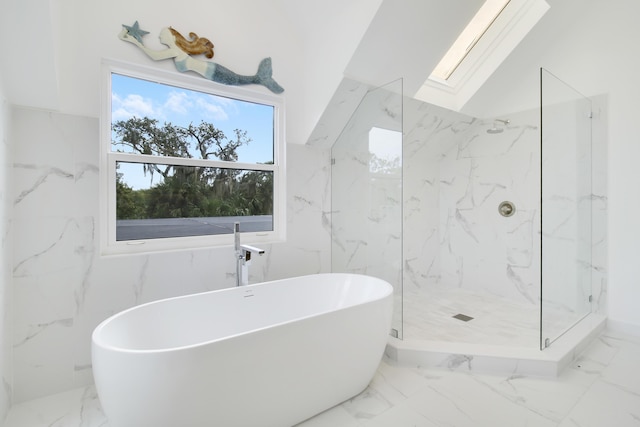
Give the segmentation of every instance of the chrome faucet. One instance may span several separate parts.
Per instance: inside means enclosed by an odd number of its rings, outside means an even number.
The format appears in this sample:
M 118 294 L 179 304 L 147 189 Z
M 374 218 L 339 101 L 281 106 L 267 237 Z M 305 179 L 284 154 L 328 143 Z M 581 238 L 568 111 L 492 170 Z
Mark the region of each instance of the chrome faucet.
M 236 259 L 236 286 L 248 285 L 249 272 L 248 269 L 251 259 L 251 254 L 256 253 L 261 256 L 265 253 L 265 250 L 248 245 L 240 245 L 240 237 L 239 222 L 234 222 L 234 244 Z

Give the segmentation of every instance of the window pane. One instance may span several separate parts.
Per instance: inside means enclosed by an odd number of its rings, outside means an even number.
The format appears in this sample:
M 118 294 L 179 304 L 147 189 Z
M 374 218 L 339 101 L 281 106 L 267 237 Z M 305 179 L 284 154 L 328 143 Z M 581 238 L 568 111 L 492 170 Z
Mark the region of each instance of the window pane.
M 510 0 L 486 0 L 465 28 L 433 71 L 429 78 L 434 77 L 443 80 L 447 80 L 460 65 L 500 14 L 506 7 Z
M 233 222 L 241 222 L 241 231 L 273 231 L 273 172 L 236 169 L 183 166 L 160 164 L 116 162 L 116 241 L 233 233 Z
M 248 163 L 272 163 L 274 159 L 274 106 L 238 100 L 121 75 L 112 74 L 112 98 L 111 107 L 112 139 L 111 150 L 120 152 L 243 162 Z

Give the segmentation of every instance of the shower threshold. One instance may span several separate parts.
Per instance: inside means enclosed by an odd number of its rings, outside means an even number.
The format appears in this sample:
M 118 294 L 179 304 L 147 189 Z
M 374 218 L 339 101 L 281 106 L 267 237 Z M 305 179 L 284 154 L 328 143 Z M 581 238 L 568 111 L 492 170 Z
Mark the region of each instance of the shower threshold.
M 500 345 L 423 340 L 414 338 L 403 340 L 389 336 L 385 355 L 398 364 L 408 366 L 418 366 L 447 369 L 453 371 L 465 371 L 481 373 L 503 373 L 550 377 L 556 377 L 579 356 L 590 343 L 603 332 L 606 326 L 606 316 L 590 314 L 566 333 L 549 347 L 543 350 L 536 347 L 529 348 Z

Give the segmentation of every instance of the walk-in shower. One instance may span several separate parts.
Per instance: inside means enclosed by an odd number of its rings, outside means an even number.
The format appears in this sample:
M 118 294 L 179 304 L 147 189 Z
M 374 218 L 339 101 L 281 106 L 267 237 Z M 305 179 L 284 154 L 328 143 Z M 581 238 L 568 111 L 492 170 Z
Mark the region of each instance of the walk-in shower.
M 522 353 L 551 354 L 547 348 L 583 319 L 600 309 L 606 284 L 605 227 L 604 188 L 598 178 L 605 175 L 604 161 L 594 169 L 594 151 L 604 143 L 593 137 L 592 127 L 600 117 L 592 102 L 549 73 L 541 69 L 541 103 L 538 108 L 489 119 L 479 119 L 403 96 L 402 80 L 368 91 L 332 147 L 332 272 L 356 272 L 376 276 L 394 284 L 396 299 L 392 334 L 395 351 L 433 351 L 455 355 L 493 352 L 498 355 Z

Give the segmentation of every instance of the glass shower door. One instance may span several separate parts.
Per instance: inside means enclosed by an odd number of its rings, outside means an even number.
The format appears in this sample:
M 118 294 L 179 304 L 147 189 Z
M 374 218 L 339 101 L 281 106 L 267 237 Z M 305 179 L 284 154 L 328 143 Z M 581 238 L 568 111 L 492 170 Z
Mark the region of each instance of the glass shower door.
M 546 70 L 540 69 L 541 108 L 541 231 L 541 310 L 540 345 L 544 349 L 591 312 L 591 257 L 592 240 L 591 223 L 592 178 L 591 122 L 592 102 Z
M 392 324 L 393 334 L 402 339 L 402 132 L 403 119 L 402 90 L 402 79 L 370 91 L 364 97 L 332 147 L 331 187 L 332 271 L 364 274 L 383 279 L 393 285 L 395 298 Z

